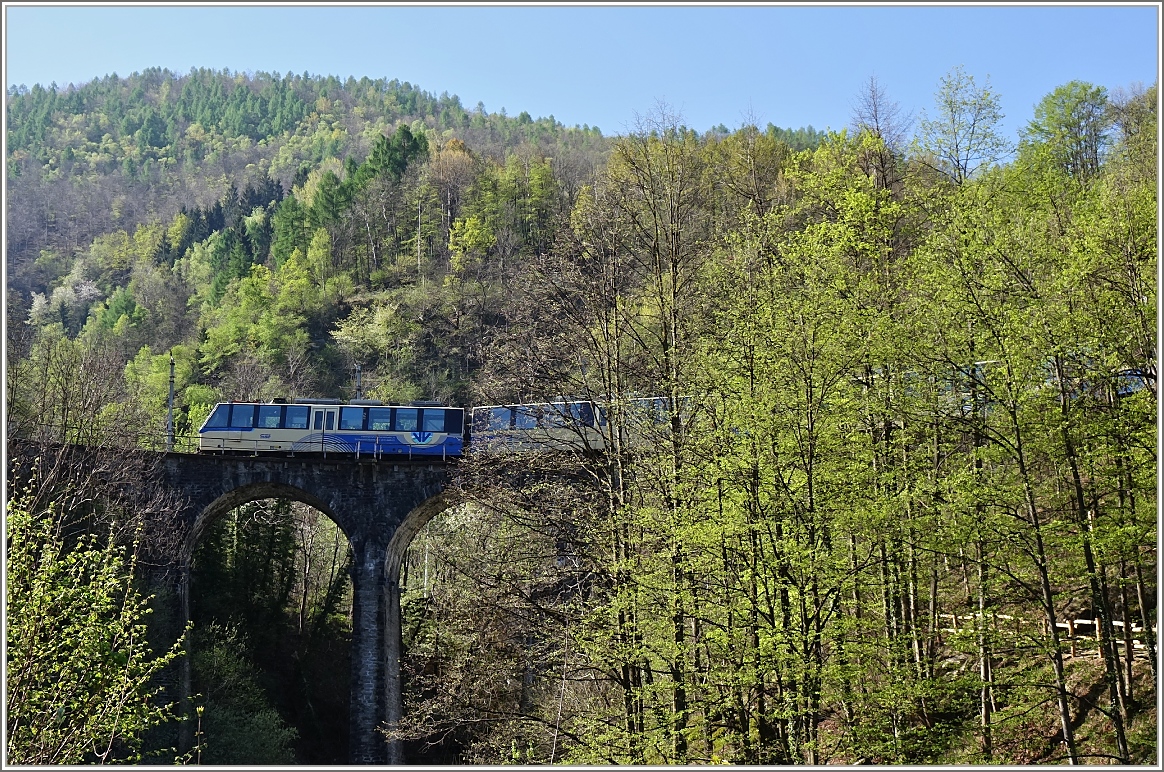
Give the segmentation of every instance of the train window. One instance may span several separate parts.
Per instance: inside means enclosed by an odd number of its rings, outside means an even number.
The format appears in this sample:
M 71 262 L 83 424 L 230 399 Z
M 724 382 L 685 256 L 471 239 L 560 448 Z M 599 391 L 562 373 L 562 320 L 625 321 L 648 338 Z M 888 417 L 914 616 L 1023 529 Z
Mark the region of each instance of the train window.
M 541 426 L 548 428 L 562 428 L 567 427 L 570 423 L 568 419 L 570 412 L 568 404 L 550 404 L 545 407 L 541 416 Z
M 628 407 L 628 414 L 631 419 L 644 424 L 648 423 L 661 424 L 669 421 L 669 415 L 668 400 L 664 398 L 643 398 L 632 401 Z
M 230 406 L 225 404 L 218 404 L 205 423 L 205 428 L 218 428 L 227 427 L 229 411 Z
M 519 407 L 515 409 L 515 419 L 514 428 L 519 429 L 532 429 L 537 427 L 537 421 L 538 409 L 534 407 L 530 406 L 528 407 Z
M 416 431 L 418 423 L 418 410 L 414 408 L 396 408 L 394 431 Z
M 323 411 L 316 411 L 314 419 L 314 429 L 320 432 L 323 428 Z
M 669 401 L 662 398 L 655 398 L 649 401 L 649 415 L 652 422 L 659 424 L 668 422 L 669 418 Z
M 511 427 L 512 417 L 512 409 L 505 407 L 499 407 L 490 409 L 487 419 L 487 428 L 490 430 L 507 430 Z
M 575 402 L 570 404 L 570 412 L 574 420 L 581 426 L 593 426 L 595 422 L 594 410 L 592 404 L 588 402 Z
M 287 406 L 284 428 L 293 429 L 307 429 L 308 425 L 309 407 L 295 405 L 293 406 Z
M 422 420 L 422 430 L 428 432 L 443 432 L 445 424 L 444 411 L 440 409 L 436 409 L 428 408 L 423 411 Z
M 360 430 L 364 428 L 364 415 L 365 409 L 361 407 L 348 407 L 346 406 L 341 408 L 339 429 L 344 430 Z
M 258 412 L 258 428 L 278 428 L 280 425 L 280 414 L 282 410 L 282 406 L 276 405 L 264 405 L 259 407 Z
M 1116 392 L 1117 396 L 1122 397 L 1130 396 L 1147 388 L 1146 379 L 1144 375 L 1139 371 L 1135 370 L 1124 370 L 1116 373 Z
M 252 428 L 254 425 L 255 405 L 250 405 L 234 404 L 231 414 L 230 427 L 235 428 Z
M 477 432 L 484 432 L 497 429 L 502 427 L 495 425 L 492 420 L 494 409 L 474 408 L 471 413 L 472 431 Z M 508 417 L 506 417 L 504 428 L 508 428 Z M 508 416 L 508 410 L 505 415 Z
M 368 429 L 374 431 L 389 431 L 391 428 L 391 408 L 369 408 L 368 421 Z
M 448 409 L 444 411 L 445 420 L 444 425 L 444 432 L 451 434 L 461 435 L 464 427 L 464 411 L 459 409 Z

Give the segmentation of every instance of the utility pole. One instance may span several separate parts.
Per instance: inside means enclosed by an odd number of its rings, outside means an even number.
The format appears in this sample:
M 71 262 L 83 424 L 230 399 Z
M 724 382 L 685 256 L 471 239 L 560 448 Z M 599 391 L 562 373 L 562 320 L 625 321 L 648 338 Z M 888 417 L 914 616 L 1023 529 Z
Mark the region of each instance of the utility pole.
M 355 364 L 356 376 L 356 390 L 355 399 L 362 399 L 362 369 L 360 364 Z

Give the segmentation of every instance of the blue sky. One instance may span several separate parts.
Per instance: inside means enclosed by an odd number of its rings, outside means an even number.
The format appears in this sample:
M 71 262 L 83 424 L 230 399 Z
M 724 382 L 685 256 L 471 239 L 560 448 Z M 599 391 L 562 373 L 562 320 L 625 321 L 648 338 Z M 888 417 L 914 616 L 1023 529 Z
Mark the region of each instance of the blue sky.
M 1155 83 L 1159 67 L 1159 6 L 1147 3 L 1116 5 L 841 5 L 668 5 L 506 6 L 490 5 L 405 7 L 379 4 L 338 6 L 247 6 L 223 4 L 136 6 L 64 6 L 5 3 L 5 85 L 81 83 L 114 72 L 123 76 L 155 65 L 182 73 L 194 68 L 396 78 L 433 93 L 457 94 L 468 109 L 483 101 L 486 110 L 554 117 L 567 125 L 596 124 L 606 135 L 625 132 L 661 99 L 681 114 L 686 124 L 701 131 L 721 123 L 735 129 L 750 115 L 761 125 L 841 129 L 849 124 L 861 87 L 873 76 L 905 113 L 933 112 L 933 95 L 942 76 L 958 65 L 999 93 L 1006 117 L 1003 129 L 1012 137 L 1032 116 L 1034 104 L 1056 87 L 1076 78 L 1113 89 Z

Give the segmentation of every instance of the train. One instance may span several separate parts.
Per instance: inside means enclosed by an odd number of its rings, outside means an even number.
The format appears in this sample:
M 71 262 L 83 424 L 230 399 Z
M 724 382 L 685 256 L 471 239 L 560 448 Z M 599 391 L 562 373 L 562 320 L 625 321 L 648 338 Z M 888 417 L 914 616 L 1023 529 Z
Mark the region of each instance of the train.
M 680 431 L 688 427 L 692 416 L 691 398 L 678 397 L 678 411 L 672 411 L 669 397 L 640 397 L 611 402 L 607 400 L 558 398 L 548 402 L 482 406 L 467 410 L 433 401 L 418 401 L 403 405 L 386 404 L 378 400 L 314 398 L 260 402 L 227 402 L 217 404 L 198 431 L 200 453 L 224 453 L 352 456 L 358 458 L 448 459 L 461 457 L 469 448 L 482 452 L 604 452 L 616 438 L 622 450 L 646 449 L 664 441 L 678 418 Z M 1115 394 L 1121 399 L 1147 389 L 1155 379 L 1155 369 L 1118 371 Z M 971 392 L 966 385 L 951 388 L 944 399 L 946 409 L 967 416 L 976 408 L 970 403 Z M 609 415 L 617 409 L 619 432 L 616 437 Z
M 315 398 L 265 402 L 230 402 L 217 404 L 198 431 L 198 451 L 204 453 L 285 454 L 343 455 L 378 459 L 382 457 L 440 459 L 460 457 L 463 453 L 465 433 L 465 409 L 418 401 L 407 405 L 389 405 L 376 400 L 348 400 Z
M 308 398 L 289 401 L 218 403 L 198 431 L 198 452 L 207 454 L 338 455 L 374 459 L 388 458 L 428 460 L 462 457 L 469 445 L 484 452 L 601 452 L 608 446 L 610 428 L 607 416 L 609 405 L 589 399 L 560 399 L 552 402 L 486 406 L 467 409 L 433 402 L 412 402 L 406 405 L 390 405 L 377 400 Z M 637 446 L 670 424 L 667 398 L 651 397 L 624 401 L 624 423 L 631 430 L 622 437 L 623 448 Z

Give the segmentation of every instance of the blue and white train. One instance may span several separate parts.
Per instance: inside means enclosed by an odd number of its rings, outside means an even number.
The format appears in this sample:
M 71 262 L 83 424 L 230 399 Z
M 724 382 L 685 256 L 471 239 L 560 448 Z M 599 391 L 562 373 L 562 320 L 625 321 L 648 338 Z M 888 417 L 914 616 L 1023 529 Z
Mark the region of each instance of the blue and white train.
M 462 456 L 470 438 L 465 409 L 426 402 L 389 406 L 375 400 L 341 400 L 317 398 L 265 403 L 249 402 L 218 403 L 199 431 L 199 452 L 206 453 L 317 455 L 341 455 L 375 459 L 386 458 L 448 459 Z M 471 412 L 472 445 L 482 452 L 601 452 L 612 444 L 607 413 L 612 405 L 592 400 L 563 400 L 552 402 L 476 407 Z M 627 450 L 655 441 L 668 427 L 667 399 L 655 397 L 632 399 L 620 404 L 625 434 L 621 435 L 621 446 Z
M 462 456 L 465 433 L 465 409 L 426 403 L 387 405 L 375 400 L 361 400 L 297 399 L 290 403 L 278 401 L 268 403 L 242 402 L 218 403 L 199 431 L 199 452 L 226 453 L 338 454 L 378 459 L 384 457 L 425 458 Z

